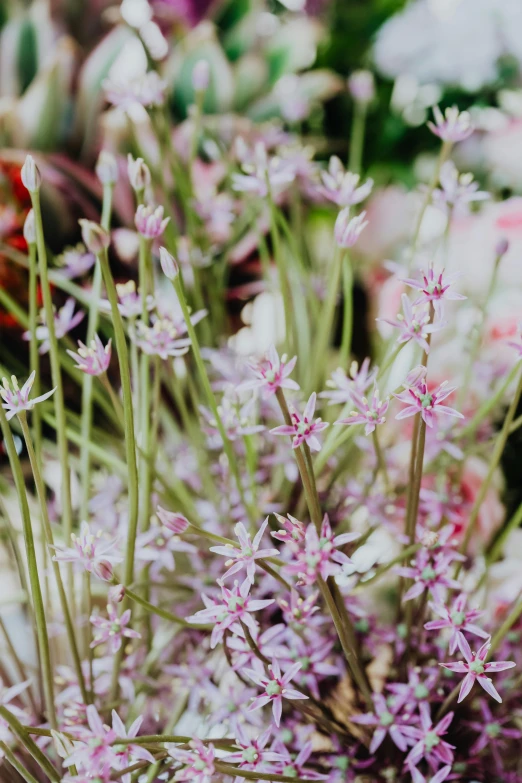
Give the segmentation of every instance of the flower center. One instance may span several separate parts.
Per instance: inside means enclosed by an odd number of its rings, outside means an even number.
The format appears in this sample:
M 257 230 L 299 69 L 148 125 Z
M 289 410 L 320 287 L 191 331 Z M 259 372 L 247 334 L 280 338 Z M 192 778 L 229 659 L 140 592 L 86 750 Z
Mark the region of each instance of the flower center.
M 421 408 L 426 408 L 430 407 L 433 403 L 433 397 L 431 394 L 427 393 L 425 394 L 419 394 L 419 399 L 421 403 Z
M 271 681 L 266 687 L 266 691 L 267 695 L 272 696 L 280 695 L 282 691 L 281 685 L 276 681 Z
M 483 662 L 479 660 L 474 660 L 469 666 L 470 671 L 471 671 L 479 675 L 484 673 L 485 669 Z
M 293 767 L 289 766 L 283 768 L 283 775 L 289 777 L 297 777 L 297 772 Z
M 383 727 L 391 726 L 390 725 L 394 723 L 394 718 L 393 716 L 390 712 L 386 711 L 385 710 L 380 717 L 380 722 Z
M 248 763 L 253 763 L 257 761 L 259 757 L 259 755 L 255 748 L 251 747 L 244 750 L 242 756 L 243 760 Z
M 423 569 L 421 573 L 421 577 L 423 581 L 430 581 L 434 579 L 436 575 L 436 573 L 432 567 L 428 566 Z
M 274 382 L 276 378 L 276 374 L 274 370 L 267 370 L 265 374 L 266 379 L 269 383 L 273 383 Z
M 454 625 L 458 625 L 458 626 L 462 625 L 465 621 L 465 613 L 461 611 L 455 611 L 451 613 L 451 619 Z
M 440 743 L 440 739 L 438 735 L 433 731 L 431 731 L 426 734 L 424 741 L 425 746 L 426 750 L 430 751 Z
M 416 686 L 414 690 L 414 694 L 417 699 L 426 699 L 429 694 L 429 692 L 427 688 L 424 684 L 420 684 Z
M 492 723 L 487 725 L 485 730 L 487 735 L 492 738 L 494 738 L 498 737 L 501 731 L 501 728 L 499 724 L 496 723 Z

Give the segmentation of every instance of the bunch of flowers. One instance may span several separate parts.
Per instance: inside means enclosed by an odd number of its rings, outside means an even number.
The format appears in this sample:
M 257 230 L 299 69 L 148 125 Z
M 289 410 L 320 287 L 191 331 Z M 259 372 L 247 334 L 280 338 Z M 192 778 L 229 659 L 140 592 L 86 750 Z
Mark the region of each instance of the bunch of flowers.
M 109 81 L 106 95 L 147 138 L 139 157 L 116 155 L 104 150 L 95 169 L 104 193 L 100 221 L 81 219 L 83 281 L 72 284 L 69 263 L 51 271 L 40 204 L 41 172 L 29 154 L 20 173 L 32 203 L 28 227 L 29 312 L 14 308 L 30 347 L 27 380 L 2 380 L 0 422 L 9 468 L 4 470 L 0 512 L 28 608 L 20 613 L 25 649 L 35 646 L 33 664 L 0 622 L 14 666 L 2 668 L 0 748 L 8 779 L 70 783 L 261 780 L 390 783 L 461 781 L 522 781 L 519 758 L 522 735 L 522 606 L 520 568 L 512 559 L 522 508 L 509 515 L 501 498 L 501 462 L 510 437 L 522 423 L 517 415 L 522 389 L 522 347 L 515 326 L 494 329 L 492 306 L 509 246 L 500 233 L 491 248 L 488 291 L 478 299 L 458 269 L 446 268 L 456 193 L 481 208 L 476 186 L 446 164 L 454 146 L 474 133 L 470 117 L 456 108 L 435 111 L 431 131 L 442 141 L 432 185 L 412 195 L 418 210 L 394 262 L 365 267 L 358 246 L 372 230 L 372 181 L 361 176 L 361 159 L 353 153 L 351 172 L 335 157 L 321 165 L 298 135 L 278 125 L 231 122 L 204 114 L 208 69 L 195 67 L 189 150 L 180 151 L 164 110 L 165 86 L 156 70 L 126 86 Z M 112 201 L 116 180 L 136 206 L 127 228 L 137 258 L 128 279 L 114 276 L 122 228 L 113 229 Z M 225 283 L 238 259 L 250 257 L 254 275 L 239 330 L 232 325 Z M 372 356 L 358 356 L 354 336 L 362 329 L 353 294 L 355 276 L 373 300 Z M 330 220 L 327 260 L 317 257 L 302 228 L 318 203 Z M 444 200 L 441 234 L 422 232 L 427 213 Z M 355 102 L 366 102 L 369 79 L 358 74 L 350 86 Z M 70 331 L 83 329 L 76 351 Z M 138 101 L 143 111 L 136 116 L 128 107 Z M 59 290 L 70 297 L 56 309 Z

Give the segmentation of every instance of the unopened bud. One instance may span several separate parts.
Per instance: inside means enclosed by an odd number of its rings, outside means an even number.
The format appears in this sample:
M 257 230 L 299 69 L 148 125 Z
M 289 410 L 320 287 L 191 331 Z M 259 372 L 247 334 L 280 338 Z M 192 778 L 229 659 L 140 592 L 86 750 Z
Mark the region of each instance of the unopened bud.
M 55 730 L 51 730 L 51 734 L 54 746 L 59 757 L 65 759 L 69 757 L 72 753 L 74 749 L 74 746 L 71 740 L 65 735 Z
M 506 254 L 509 249 L 509 241 L 505 238 L 501 238 L 497 243 L 495 247 L 495 252 L 496 256 L 499 260 Z
M 130 183 L 134 191 L 142 191 L 150 185 L 151 181 L 151 175 L 148 167 L 142 158 L 134 159 L 130 153 L 128 156 L 128 175 Z
M 115 156 L 107 150 L 101 150 L 96 165 L 95 169 L 97 177 L 103 185 L 113 185 L 117 182 L 118 176 L 118 165 Z
M 30 193 L 38 192 L 41 186 L 41 181 L 42 181 L 40 172 L 32 156 L 31 155 L 27 155 L 24 163 L 21 169 L 21 178 L 24 185 Z
M 178 535 L 184 533 L 187 529 L 190 523 L 182 514 L 178 513 L 170 512 L 158 505 L 156 512 L 161 523 L 170 530 Z
M 96 255 L 100 253 L 110 245 L 110 234 L 102 228 L 98 223 L 84 219 L 80 219 L 79 223 L 81 227 L 82 237 L 84 243 L 88 250 Z
M 125 595 L 125 587 L 120 584 L 116 585 L 108 589 L 108 603 L 113 604 L 121 603 Z
M 352 73 L 348 80 L 348 88 L 351 95 L 356 102 L 363 104 L 368 104 L 374 99 L 375 93 L 375 86 L 373 74 L 369 71 L 365 70 L 357 70 Z
M 26 241 L 28 245 L 34 244 L 36 243 L 36 239 L 35 218 L 33 208 L 28 213 L 25 220 L 23 230 L 23 234 Z
M 93 573 L 99 578 L 104 581 L 110 582 L 113 578 L 113 570 L 112 566 L 110 562 L 105 560 L 97 562 L 93 569 Z
M 161 268 L 166 277 L 170 280 L 174 280 L 178 276 L 179 272 L 179 266 L 177 262 L 173 256 L 169 253 L 165 247 L 160 247 L 159 252 Z
M 194 67 L 192 73 L 192 85 L 195 91 L 202 92 L 208 89 L 210 77 L 210 68 L 208 62 L 202 59 L 197 62 Z

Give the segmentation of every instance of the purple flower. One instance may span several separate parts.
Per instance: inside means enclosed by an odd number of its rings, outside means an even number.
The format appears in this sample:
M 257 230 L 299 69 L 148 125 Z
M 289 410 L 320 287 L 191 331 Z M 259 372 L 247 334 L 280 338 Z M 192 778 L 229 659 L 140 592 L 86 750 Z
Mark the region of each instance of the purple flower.
M 70 297 L 54 316 L 54 325 L 56 338 L 60 339 L 77 326 L 83 319 L 85 314 L 80 311 L 74 314 L 75 302 L 74 298 Z M 50 347 L 49 338 L 49 331 L 47 325 L 45 325 L 45 315 L 42 310 L 41 316 L 44 322 L 43 325 L 36 327 L 36 338 L 43 341 L 39 349 L 40 354 L 44 354 L 48 352 Z M 26 340 L 30 340 L 30 332 L 26 331 L 22 336 Z
M 498 717 L 494 716 L 485 700 L 481 700 L 480 708 L 481 712 L 481 721 L 470 721 L 467 725 L 479 735 L 469 751 L 471 755 L 477 754 L 488 748 L 493 754 L 498 769 L 502 771 L 502 754 L 505 750 L 506 744 L 505 739 L 518 739 L 522 738 L 522 731 L 515 728 L 505 728 L 504 724 L 512 720 L 512 716 Z
M 271 433 L 279 435 L 293 435 L 292 448 L 296 449 L 306 441 L 311 451 L 320 451 L 321 445 L 315 434 L 322 431 L 329 426 L 327 422 L 322 422 L 321 418 L 313 419 L 316 403 L 317 395 L 313 391 L 305 407 L 302 418 L 295 409 L 291 409 L 292 425 L 281 425 L 271 430 Z
M 276 393 L 278 388 L 283 388 L 295 390 L 299 390 L 299 385 L 293 380 L 288 377 L 294 369 L 297 359 L 295 356 L 288 361 L 286 355 L 282 355 L 281 360 L 273 344 L 269 349 L 267 357 L 254 364 L 248 365 L 256 377 L 252 380 L 248 380 L 241 383 L 237 388 L 238 391 L 259 388 L 263 389 L 265 396 L 269 397 Z
M 146 108 L 158 107 L 163 105 L 165 98 L 166 83 L 161 79 L 156 71 L 149 71 L 141 76 L 128 79 L 107 79 L 102 83 L 108 102 L 124 111 L 132 111 L 137 105 Z
M 237 523 L 234 530 L 240 544 L 240 549 L 234 547 L 230 545 L 216 546 L 210 548 L 211 551 L 229 558 L 225 564 L 229 568 L 222 577 L 221 581 L 245 568 L 247 573 L 248 579 L 253 585 L 256 568 L 256 560 L 262 558 L 272 557 L 279 554 L 277 549 L 259 549 L 264 534 L 268 524 L 268 516 L 252 541 L 251 538 L 242 522 Z
M 396 415 L 396 419 L 403 419 L 420 413 L 427 426 L 433 427 L 440 413 L 458 418 L 465 418 L 462 414 L 450 407 L 440 404 L 454 392 L 456 387 L 447 386 L 446 380 L 434 390 L 430 391 L 426 382 L 426 368 L 419 368 L 423 370 L 417 378 L 414 386 L 409 386 L 402 393 L 392 395 L 407 406 Z
M 427 272 L 423 274 L 423 280 L 419 281 L 412 278 L 406 278 L 401 280 L 407 285 L 421 292 L 417 299 L 412 303 L 415 305 L 426 303 L 432 303 L 438 317 L 441 318 L 443 314 L 443 300 L 453 300 L 455 301 L 467 299 L 464 295 L 454 292 L 451 287 L 460 274 L 457 273 L 444 277 L 444 269 L 439 274 L 435 273 L 433 265 L 430 265 Z
M 460 112 L 456 106 L 446 108 L 444 115 L 438 106 L 433 106 L 433 112 L 435 123 L 429 122 L 427 124 L 430 130 L 441 139 L 453 143 L 463 141 L 473 133 L 474 129 L 469 112 L 466 111 Z
M 191 750 L 185 750 L 172 745 L 167 746 L 168 752 L 171 757 L 186 766 L 175 774 L 174 780 L 179 781 L 189 780 L 193 783 L 212 783 L 215 774 L 214 757 L 215 759 L 214 747 L 212 743 L 204 744 L 200 739 L 196 738 L 189 743 Z
M 411 768 L 411 772 L 412 778 L 413 783 L 443 783 L 447 778 L 451 771 L 452 767 L 449 765 L 443 767 L 434 775 L 427 780 L 416 767 Z
M 375 82 L 373 72 L 363 69 L 352 72 L 348 79 L 348 89 L 353 99 L 359 103 L 365 105 L 371 102 L 375 96 Z
M 53 559 L 59 562 L 70 562 L 80 564 L 87 572 L 91 572 L 104 581 L 111 581 L 113 573 L 112 565 L 122 562 L 123 558 L 114 552 L 118 543 L 114 540 L 103 540 L 101 529 L 96 535 L 91 533 L 88 523 L 84 521 L 81 525 L 80 535 L 71 534 L 72 548 L 54 547 L 56 554 Z
M 133 319 L 141 315 L 142 311 L 142 297 L 136 289 L 136 283 L 132 280 L 125 283 L 116 284 L 116 287 L 119 301 L 118 308 L 121 315 L 126 318 Z M 147 309 L 151 310 L 154 304 L 152 297 L 148 297 L 147 302 Z M 106 306 L 109 304 L 104 301 L 102 305 Z
M 154 572 L 164 568 L 171 572 L 175 570 L 175 565 L 174 552 L 197 552 L 196 548 L 191 544 L 181 539 L 175 533 L 171 527 L 164 525 L 156 525 L 138 536 L 136 540 L 136 559 L 154 564 Z
M 178 512 L 170 512 L 160 506 L 157 506 L 156 513 L 163 526 L 177 535 L 184 533 L 188 528 L 190 524 L 188 520 L 183 515 Z
M 354 246 L 365 227 L 368 225 L 369 221 L 365 220 L 366 212 L 364 211 L 354 217 L 350 218 L 350 208 L 346 207 L 339 212 L 335 223 L 334 230 L 335 241 L 340 248 L 350 248 Z
M 205 595 L 201 596 L 206 606 L 206 608 L 187 618 L 189 622 L 201 623 L 215 622 L 210 641 L 212 649 L 222 640 L 225 631 L 235 623 L 244 623 L 252 633 L 256 633 L 256 625 L 250 613 L 258 611 L 274 603 L 274 599 L 255 600 L 248 595 L 252 584 L 248 578 L 240 585 L 236 580 L 231 590 L 222 585 L 222 603 L 215 603 Z
M 328 171 L 322 171 L 321 174 L 322 185 L 317 186 L 317 191 L 325 198 L 340 207 L 349 207 L 358 204 L 367 198 L 371 191 L 373 186 L 373 179 L 368 179 L 364 184 L 360 185 L 360 175 L 345 170 L 342 161 L 336 156 L 332 156 L 329 162 Z
M 305 765 L 312 753 L 313 746 L 310 740 L 305 743 L 295 758 L 293 758 L 280 739 L 275 741 L 274 746 L 281 756 L 281 761 L 278 765 L 278 771 L 284 776 L 310 780 L 324 780 L 329 777 L 310 768 L 306 768 Z
M 278 157 L 269 158 L 264 142 L 257 142 L 252 154 L 248 149 L 243 151 L 244 161 L 242 165 L 243 174 L 236 173 L 232 175 L 232 188 L 237 191 L 253 193 L 265 199 L 270 190 L 273 196 L 281 191 L 295 179 L 295 171 L 286 161 Z
M 170 357 L 176 357 L 181 356 L 187 353 L 191 342 L 189 338 L 182 337 L 183 332 L 180 331 L 170 318 L 156 318 L 151 326 L 143 321 L 137 321 L 134 328 L 131 333 L 131 337 L 143 352 L 149 355 L 158 355 L 161 359 L 166 360 Z
M 310 621 L 314 614 L 320 611 L 316 604 L 319 593 L 315 592 L 304 598 L 299 595 L 296 590 L 292 590 L 290 594 L 290 603 L 285 599 L 278 599 L 278 603 L 280 607 L 287 625 L 298 632 L 305 627 L 309 628 L 311 624 Z
M 403 293 L 401 297 L 403 313 L 397 315 L 395 320 L 384 318 L 378 318 L 377 321 L 382 321 L 389 324 L 400 331 L 397 341 L 400 345 L 412 340 L 421 346 L 426 353 L 429 353 L 430 346 L 427 340 L 428 335 L 437 331 L 443 328 L 444 323 L 439 321 L 435 323 L 430 323 L 430 312 L 424 308 L 419 311 L 419 306 L 412 305 L 407 295 Z
M 320 393 L 318 397 L 329 399 L 329 404 L 344 404 L 364 396 L 366 391 L 374 382 L 376 378 L 378 370 L 375 366 L 370 372 L 370 359 L 366 357 L 360 367 L 356 361 L 352 362 L 348 376 L 341 367 L 334 371 L 326 384 L 333 391 L 325 391 Z
M 334 536 L 327 516 L 325 513 L 319 536 L 313 522 L 308 525 L 305 536 L 304 549 L 300 549 L 295 555 L 294 559 L 287 565 L 287 571 L 298 576 L 300 583 L 308 585 L 314 584 L 319 574 L 325 581 L 328 577 L 342 573 L 342 566 L 352 564 L 352 560 L 342 552 L 336 550 L 340 547 L 358 538 L 360 534 L 356 533 L 346 533 Z
M 249 708 L 249 711 L 254 711 L 270 703 L 272 704 L 273 718 L 276 726 L 279 727 L 282 713 L 282 704 L 283 698 L 291 700 L 307 699 L 309 697 L 288 686 L 301 667 L 301 663 L 296 663 L 291 666 L 283 676 L 278 661 L 274 658 L 268 668 L 268 675 L 262 674 L 250 669 L 245 672 L 250 679 L 264 689 L 264 693 L 255 698 Z
M 368 435 L 375 431 L 377 425 L 383 424 L 386 420 L 385 415 L 389 406 L 389 399 L 382 401 L 380 400 L 379 391 L 375 384 L 372 396 L 369 401 L 366 397 L 359 397 L 353 393 L 353 402 L 360 409 L 352 411 L 348 417 L 336 421 L 335 424 L 344 424 L 348 425 L 365 424 L 365 434 Z
M 459 209 L 472 202 L 488 200 L 491 195 L 487 192 L 478 190 L 478 183 L 473 181 L 473 175 L 469 173 L 460 174 L 452 160 L 447 160 L 441 168 L 440 177 L 440 182 L 441 188 L 433 191 L 432 197 L 433 203 L 446 211 Z
M 443 667 L 457 673 L 465 673 L 458 699 L 458 704 L 468 695 L 476 681 L 491 696 L 501 704 L 502 700 L 490 679 L 485 675 L 490 672 L 495 673 L 515 667 L 517 663 L 509 661 L 492 662 L 486 663 L 486 658 L 491 645 L 489 640 L 482 645 L 477 653 L 472 653 L 468 643 L 461 634 L 458 639 L 458 646 L 465 660 L 453 663 L 441 663 Z
M 33 409 L 34 405 L 50 397 L 56 389 L 52 390 L 32 399 L 28 399 L 33 385 L 35 377 L 35 371 L 33 371 L 20 390 L 16 376 L 11 376 L 11 385 L 6 378 L 2 378 L 2 384 L 0 387 L 0 395 L 4 401 L 1 406 L 7 411 L 6 418 L 8 421 L 14 416 L 23 411 L 29 411 Z
M 274 772 L 275 770 L 270 766 L 270 762 L 277 762 L 282 760 L 283 756 L 279 753 L 271 749 L 266 748 L 272 732 L 271 726 L 261 733 L 257 739 L 249 738 L 240 724 L 237 723 L 235 743 L 239 750 L 229 754 L 224 758 L 224 761 L 238 765 L 238 770 L 242 769 L 257 772 Z M 245 779 L 238 775 L 235 779 L 235 783 L 239 783 Z
M 83 771 L 87 772 L 95 779 L 100 775 L 103 780 L 108 779 L 109 770 L 118 768 L 117 749 L 112 745 L 117 736 L 115 731 L 104 725 L 102 720 L 95 706 L 91 704 L 86 709 L 86 715 L 88 726 L 73 726 L 70 730 L 74 735 L 77 742 L 72 753 L 64 759 L 63 766 L 68 767 L 74 765 Z
M 408 738 L 405 732 L 406 727 L 403 721 L 388 705 L 383 695 L 377 693 L 373 695 L 374 712 L 350 717 L 352 721 L 361 725 L 374 726 L 375 728 L 369 749 L 370 754 L 375 753 L 384 740 L 388 733 L 394 743 L 401 751 L 406 752 L 408 745 Z
M 97 630 L 89 647 L 93 648 L 103 643 L 107 643 L 109 652 L 114 655 L 120 648 L 124 638 L 141 638 L 141 634 L 131 628 L 127 627 L 131 617 L 131 610 L 128 609 L 119 616 L 117 607 L 112 604 L 108 604 L 107 609 L 108 618 L 104 618 L 99 615 L 93 615 L 89 618 L 91 623 Z
M 84 245 L 80 243 L 74 247 L 67 247 L 57 259 L 61 267 L 60 271 L 62 275 L 68 278 L 75 278 L 83 275 L 91 269 L 95 262 L 95 255 L 87 251 Z
M 406 578 L 414 579 L 414 585 L 404 594 L 403 601 L 407 601 L 417 597 L 427 590 L 431 592 L 437 603 L 442 603 L 444 596 L 445 588 L 452 589 L 460 589 L 460 583 L 448 576 L 449 566 L 454 558 L 452 553 L 446 554 L 432 554 L 426 549 L 421 549 L 417 554 L 412 567 L 397 567 L 394 572 Z
M 162 235 L 170 219 L 169 217 L 163 218 L 164 209 L 161 205 L 155 208 L 151 205 L 146 205 L 140 204 L 137 208 L 135 216 L 135 224 L 138 231 L 144 238 L 150 240 L 155 239 Z
M 442 739 L 454 716 L 453 712 L 447 713 L 435 727 L 430 716 L 430 706 L 425 702 L 421 702 L 419 706 L 420 720 L 420 727 L 408 726 L 404 730 L 408 738 L 415 740 L 414 745 L 406 758 L 405 763 L 411 767 L 415 767 L 424 757 L 432 767 L 439 764 L 451 765 L 453 761 L 453 750 L 455 746 L 451 745 Z
M 474 634 L 482 638 L 489 638 L 490 635 L 472 622 L 483 613 L 479 610 L 470 610 L 466 611 L 467 596 L 463 593 L 456 598 L 451 608 L 443 604 L 431 603 L 430 607 L 441 619 L 428 622 L 424 626 L 426 630 L 439 630 L 445 628 L 451 628 L 451 634 L 449 644 L 449 651 L 452 655 L 456 650 L 459 638 L 463 635 L 463 631 Z
M 111 338 L 105 347 L 99 337 L 96 333 L 88 348 L 82 341 L 78 341 L 79 348 L 77 353 L 67 349 L 67 353 L 77 362 L 76 367 L 87 374 L 94 376 L 98 376 L 107 371 L 111 358 Z
M 117 760 L 114 769 L 124 769 L 130 766 L 136 761 L 147 761 L 154 764 L 155 759 L 153 755 L 145 748 L 138 744 L 130 743 L 126 744 L 117 744 L 115 747 Z M 132 739 L 137 737 L 140 728 L 143 721 L 143 716 L 138 717 L 132 724 L 127 732 L 123 722 L 116 712 L 112 709 L 112 728 L 118 738 Z M 131 779 L 131 773 L 127 773 L 121 777 L 122 783 L 130 783 Z
M 275 532 L 271 532 L 272 537 L 283 542 L 297 551 L 301 542 L 305 541 L 305 534 L 306 532 L 304 524 L 299 520 L 289 514 L 288 513 L 286 518 L 276 513 L 275 515 L 279 523 L 283 525 L 283 529 Z

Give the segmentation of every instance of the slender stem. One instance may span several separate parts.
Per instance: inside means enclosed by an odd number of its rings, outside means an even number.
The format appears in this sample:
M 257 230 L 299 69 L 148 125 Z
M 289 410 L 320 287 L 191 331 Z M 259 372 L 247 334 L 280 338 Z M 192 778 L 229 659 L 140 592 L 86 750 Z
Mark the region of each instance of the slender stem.
M 367 102 L 356 101 L 354 108 L 353 119 L 351 131 L 348 167 L 350 171 L 357 174 L 361 172 L 362 164 L 365 130 L 367 109 Z
M 0 704 L 0 717 L 4 719 L 13 733 L 39 765 L 44 773 L 55 783 L 60 783 L 62 776 L 56 770 L 45 755 L 31 738 L 26 729 L 18 720 L 13 713 L 4 706 Z
M 443 141 L 433 175 L 426 189 L 424 198 L 416 222 L 410 250 L 408 268 L 410 271 L 415 257 L 422 223 L 425 213 L 431 201 L 432 194 L 438 182 L 442 165 L 447 160 L 452 148 L 452 142 L 447 141 Z
M 317 336 L 314 348 L 315 354 L 323 360 L 327 355 L 329 346 L 332 336 L 336 309 L 339 293 L 339 286 L 342 272 L 343 256 L 343 251 L 335 244 L 331 269 L 328 270 L 329 274 L 329 282 L 324 303 L 321 310 Z M 321 371 L 324 366 L 323 362 L 318 362 L 319 380 Z
M 382 474 L 388 495 L 390 491 L 390 483 L 385 460 L 379 440 L 377 429 L 375 429 L 372 434 L 376 459 L 376 470 L 374 476 L 375 479 L 379 470 Z
M 280 287 L 283 300 L 285 319 L 285 344 L 290 352 L 292 348 L 293 338 L 292 298 L 289 281 L 288 272 L 285 261 L 284 254 L 282 251 L 281 242 L 277 220 L 277 209 L 272 196 L 269 180 L 267 174 L 268 201 L 270 216 L 270 231 L 274 256 L 279 275 Z
M 40 505 L 40 513 L 45 542 L 48 548 L 54 547 L 53 534 L 49 518 L 46 497 L 45 487 L 32 442 L 31 436 L 25 412 L 18 415 L 31 465 Z M 52 564 L 67 633 L 79 686 L 85 703 L 89 703 L 88 695 L 85 684 L 70 610 L 60 570 L 59 564 L 53 559 Z
M 138 479 L 132 393 L 127 346 L 123 321 L 118 306 L 118 296 L 110 268 L 107 250 L 105 249 L 97 257 L 100 263 L 107 293 L 111 308 L 116 347 L 120 369 L 120 378 L 123 394 L 126 462 L 127 466 L 129 502 L 129 512 L 128 529 L 124 568 L 124 578 L 125 584 L 131 584 L 133 580 L 136 538 L 138 525 L 139 497 L 138 490 Z M 118 692 L 119 672 L 123 656 L 123 647 L 121 647 L 114 659 L 110 697 L 111 702 L 115 700 Z M 124 598 L 122 610 L 126 603 Z
M 127 598 L 143 607 L 149 611 L 171 622 L 179 624 L 184 627 L 202 630 L 209 630 L 212 626 L 204 624 L 197 624 L 188 622 L 183 618 L 168 611 L 156 606 L 145 599 L 138 594 L 126 587 L 125 588 L 125 594 Z
M 66 421 L 64 395 L 60 365 L 58 342 L 55 331 L 54 314 L 50 284 L 48 279 L 47 258 L 41 211 L 39 191 L 31 192 L 31 199 L 34 213 L 41 288 L 43 296 L 46 324 L 48 331 L 48 335 L 52 380 L 56 390 L 53 396 L 55 410 L 57 439 L 60 465 L 61 469 L 61 486 L 63 533 L 65 541 L 69 541 L 72 530 L 72 521 L 73 517 L 70 482 L 70 473 L 68 457 L 68 444 L 66 430 Z M 74 588 L 72 568 L 68 568 L 69 593 L 74 596 Z
M 246 500 L 235 453 L 228 437 L 221 418 L 215 396 L 210 383 L 202 357 L 198 339 L 190 318 L 190 314 L 182 287 L 179 274 L 172 281 L 180 304 L 190 340 L 193 354 L 200 380 L 204 390 L 207 401 L 213 415 L 222 440 L 224 450 L 242 502 L 248 512 L 251 522 L 255 523 L 257 516 L 256 512 Z
M 494 474 L 498 466 L 508 438 L 510 429 L 522 394 L 522 371 L 521 369 L 517 387 L 507 413 L 501 430 L 497 437 L 486 476 L 482 482 L 478 493 L 470 513 L 465 535 L 460 548 L 461 553 L 466 553 L 471 538 L 475 531 L 481 507 L 487 493 Z M 460 564 L 458 564 L 458 570 L 460 570 Z
M 465 437 L 472 436 L 485 418 L 501 400 L 514 379 L 519 368 L 519 363 L 516 363 L 495 393 L 490 396 L 481 406 L 469 423 L 461 430 L 461 437 Z
M 7 422 L 5 412 L 0 405 L 0 423 L 17 491 L 22 521 L 28 568 L 41 664 L 42 675 L 45 703 L 49 720 L 52 727 L 56 729 L 57 723 L 54 700 L 53 673 L 50 655 L 49 642 L 37 560 L 25 484 L 21 466 L 14 442 L 11 430 Z
M 16 757 L 5 742 L 0 741 L 0 749 L 10 764 L 27 783 L 39 783 L 36 779 L 21 763 Z
M 351 261 L 349 254 L 345 251 L 342 263 L 343 297 L 343 326 L 339 365 L 343 368 L 347 366 L 350 356 L 352 343 L 353 325 L 353 271 Z
M 353 676 L 370 708 L 372 707 L 372 696 L 366 674 L 359 660 L 355 642 L 356 637 L 343 601 L 335 581 L 329 579 L 327 584 L 318 574 L 317 583 L 324 600 L 331 614 L 344 654 Z M 309 474 L 305 452 L 299 448 L 294 451 L 305 493 L 307 503 L 312 521 L 319 532 L 322 521 L 322 515 L 319 500 L 315 486 L 315 478 Z M 286 424 L 291 424 L 291 417 L 282 388 L 277 388 L 276 396 Z
M 0 615 L 0 630 L 12 659 L 22 682 L 29 679 L 23 662 L 20 658 L 12 642 L 3 620 Z M 31 688 L 28 688 L 27 693 L 29 699 L 34 713 L 36 716 L 38 713 L 38 709 Z
M 32 389 L 33 396 L 36 397 L 40 395 L 40 364 L 38 346 L 38 342 L 36 336 L 38 309 L 37 294 L 38 290 L 37 285 L 37 263 L 36 246 L 33 242 L 28 245 L 29 255 L 29 322 L 30 344 L 30 370 L 35 373 L 35 377 Z M 33 435 L 37 457 L 41 465 L 42 438 L 41 429 L 41 415 L 39 407 L 35 406 L 33 413 L 32 423 L 33 427 Z
M 519 593 L 518 598 L 511 611 L 507 616 L 491 640 L 491 646 L 488 652 L 488 655 L 492 655 L 497 649 L 513 626 L 518 620 L 522 614 L 522 593 Z

